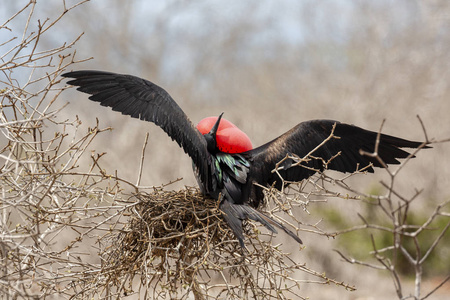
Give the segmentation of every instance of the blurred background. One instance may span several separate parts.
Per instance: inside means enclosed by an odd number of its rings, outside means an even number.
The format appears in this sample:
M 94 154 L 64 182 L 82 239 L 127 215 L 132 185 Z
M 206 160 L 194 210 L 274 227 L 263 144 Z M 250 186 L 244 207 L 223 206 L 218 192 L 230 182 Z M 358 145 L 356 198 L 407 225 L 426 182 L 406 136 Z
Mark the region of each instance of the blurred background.
M 193 1 L 95 0 L 82 4 L 65 17 L 49 38 L 40 43 L 49 49 L 62 40 L 71 40 L 84 33 L 75 46 L 78 59 L 93 58 L 74 66 L 74 69 L 96 69 L 136 75 L 156 83 L 168 91 L 195 124 L 205 117 L 225 112 L 224 116 L 246 132 L 256 147 L 278 136 L 302 121 L 319 118 L 334 119 L 377 131 L 385 118 L 383 132 L 413 140 L 425 140 L 422 128 L 416 116 L 421 116 L 430 138 L 450 138 L 450 2 L 446 0 L 416 1 L 409 0 L 309 1 Z M 123 116 L 88 100 L 86 95 L 69 90 L 59 101 L 70 102 L 70 106 L 62 112 L 71 119 L 78 115 L 86 127 L 94 124 L 97 117 L 102 127 L 111 126 L 114 130 L 99 137 L 91 147 L 98 152 L 108 152 L 109 172 L 117 170 L 120 175 L 135 183 L 146 131 L 150 134 L 141 184 L 147 186 L 165 184 L 177 178 L 184 179 L 168 188 L 196 185 L 188 156 L 156 126 Z M 338 289 L 344 299 L 368 299 L 389 298 L 395 293 L 390 279 L 377 272 L 344 263 L 333 250 L 339 242 L 305 234 L 307 249 L 294 256 L 331 275 L 335 275 L 358 287 L 358 291 L 350 293 L 340 288 L 311 286 L 305 285 L 304 291 L 314 299 L 329 299 Z M 433 149 L 421 152 L 398 179 L 398 186 L 411 196 L 415 189 L 424 189 L 420 207 L 426 209 L 428 201 L 442 202 L 450 197 L 450 158 L 447 145 L 436 144 Z M 52 19 L 64 10 L 61 0 L 48 0 L 37 6 L 33 19 Z M 359 176 L 355 182 L 362 192 L 379 187 L 378 182 L 387 176 L 381 171 L 374 176 Z M 29 1 L 7 1 L 0 13 L 1 20 L 9 17 Z M 359 206 L 337 200 L 337 207 Z M 2 31 L 1 41 L 9 39 L 7 32 Z M 373 283 L 380 282 L 386 287 L 381 289 Z M 24 28 L 13 28 L 11 35 Z M 65 1 L 68 6 L 78 1 Z M 450 256 L 449 249 L 442 256 Z M 322 215 L 313 215 L 319 221 Z

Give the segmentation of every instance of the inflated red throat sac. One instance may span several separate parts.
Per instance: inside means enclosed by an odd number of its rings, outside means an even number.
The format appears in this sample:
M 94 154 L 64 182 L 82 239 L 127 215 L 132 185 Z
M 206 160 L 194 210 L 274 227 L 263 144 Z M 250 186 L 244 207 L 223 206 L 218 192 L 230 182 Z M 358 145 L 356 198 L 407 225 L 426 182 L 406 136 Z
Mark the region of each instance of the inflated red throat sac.
M 226 119 L 222 118 L 219 125 L 218 129 L 216 133 L 216 141 L 218 149 L 222 152 L 233 154 L 234 153 L 240 153 L 253 149 L 252 144 L 248 136 L 236 126 L 232 123 Z M 211 129 L 214 125 L 218 118 L 219 117 L 208 117 L 198 122 L 197 129 L 203 134 L 209 133 Z

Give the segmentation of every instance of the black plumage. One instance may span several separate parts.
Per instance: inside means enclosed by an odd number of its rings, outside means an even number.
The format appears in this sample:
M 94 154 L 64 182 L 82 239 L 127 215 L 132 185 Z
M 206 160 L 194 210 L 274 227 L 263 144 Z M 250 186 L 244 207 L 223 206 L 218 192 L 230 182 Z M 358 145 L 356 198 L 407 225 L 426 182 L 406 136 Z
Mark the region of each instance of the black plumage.
M 282 182 L 278 175 L 272 171 L 288 153 L 303 158 L 329 137 L 335 123 L 334 137 L 314 151 L 310 159 L 301 163 L 309 168 L 291 165 L 296 162 L 289 158 L 281 164 L 283 168 L 278 172 L 286 181 L 300 181 L 325 168 L 323 164 L 331 159 L 326 168 L 343 172 L 353 172 L 358 169 L 366 168 L 368 172 L 374 172 L 372 166 L 382 167 L 378 160 L 360 154 L 360 150 L 371 152 L 375 149 L 377 133 L 354 126 L 330 120 L 314 120 L 301 123 L 279 137 L 257 148 L 238 154 L 221 153 L 216 146 L 215 134 L 220 121 L 220 117 L 210 133 L 202 135 L 178 105 L 165 90 L 149 81 L 134 76 L 98 71 L 76 71 L 63 74 L 62 76 L 72 78 L 67 84 L 78 86 L 77 90 L 91 95 L 90 99 L 121 113 L 139 119 L 152 122 L 161 127 L 171 138 L 177 142 L 192 159 L 195 171 L 201 190 L 217 200 L 222 195 L 220 207 L 227 222 L 243 247 L 242 220 L 251 219 L 259 222 L 275 233 L 275 227 L 281 228 L 301 244 L 300 239 L 283 225 L 257 210 L 263 199 L 263 190 L 254 183 L 265 186 L 274 184 L 280 190 Z M 423 143 L 381 134 L 378 149 L 379 156 L 385 164 L 399 164 L 398 159 L 408 157 L 409 153 L 399 148 L 419 148 Z

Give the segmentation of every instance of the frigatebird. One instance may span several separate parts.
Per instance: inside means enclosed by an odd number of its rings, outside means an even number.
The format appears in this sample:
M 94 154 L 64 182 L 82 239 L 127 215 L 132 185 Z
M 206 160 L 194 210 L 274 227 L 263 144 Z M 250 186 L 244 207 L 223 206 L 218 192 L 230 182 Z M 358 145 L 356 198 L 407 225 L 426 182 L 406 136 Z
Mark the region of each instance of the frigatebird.
M 374 172 L 373 167 L 384 167 L 377 158 L 362 155 L 360 151 L 374 152 L 377 138 L 377 132 L 367 130 L 351 125 L 332 120 L 314 120 L 303 122 L 268 143 L 241 153 L 225 153 L 218 148 L 216 136 L 223 115 L 219 116 L 209 132 L 202 134 L 168 93 L 161 87 L 147 80 L 135 76 L 99 71 L 85 70 L 65 73 L 63 77 L 73 78 L 67 84 L 78 86 L 77 90 L 91 95 L 89 99 L 129 116 L 154 123 L 163 129 L 191 157 L 202 192 L 220 201 L 220 208 L 226 221 L 236 236 L 241 246 L 245 249 L 242 225 L 243 220 L 250 219 L 261 223 L 271 231 L 277 233 L 275 227 L 281 228 L 298 242 L 302 243 L 301 239 L 282 224 L 257 210 L 264 198 L 262 186 L 273 186 L 280 190 L 284 181 L 280 177 L 287 181 L 300 181 L 325 168 L 342 172 L 352 172 L 363 169 L 368 172 Z M 410 153 L 400 148 L 418 148 L 424 144 L 380 133 L 378 145 L 378 156 L 386 164 L 399 164 L 399 159 L 408 157 Z M 313 154 L 299 165 L 291 158 L 285 159 L 287 155 L 303 158 L 314 150 Z M 272 172 L 283 158 L 282 168 L 276 172 Z M 319 147 L 322 142 L 329 137 L 333 130 L 334 137 Z

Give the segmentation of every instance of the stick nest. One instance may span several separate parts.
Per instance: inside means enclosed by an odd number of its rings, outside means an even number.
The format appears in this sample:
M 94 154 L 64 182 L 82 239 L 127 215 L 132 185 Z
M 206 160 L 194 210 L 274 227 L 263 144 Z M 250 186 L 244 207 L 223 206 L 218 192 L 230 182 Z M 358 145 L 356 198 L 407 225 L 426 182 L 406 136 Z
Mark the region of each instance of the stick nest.
M 109 246 L 105 247 L 102 257 L 104 261 L 102 273 L 103 279 L 95 278 L 95 282 L 103 281 L 103 287 L 108 295 L 116 294 L 118 297 L 138 292 L 144 293 L 146 297 L 159 298 L 184 299 L 193 295 L 195 299 L 223 298 L 234 299 L 250 297 L 265 298 L 280 298 L 284 292 L 289 292 L 300 284 L 288 276 L 296 269 L 305 268 L 291 261 L 287 255 L 269 242 L 260 239 L 261 234 L 256 226 L 250 223 L 244 224 L 248 251 L 241 249 L 233 234 L 226 224 L 218 207 L 218 201 L 205 197 L 195 188 L 187 188 L 179 191 L 166 191 L 157 188 L 150 194 L 139 193 L 133 196 L 138 200 L 128 211 L 129 219 L 121 233 L 103 238 L 103 242 L 108 241 Z M 139 287 L 140 291 L 136 290 L 136 279 L 140 279 Z

